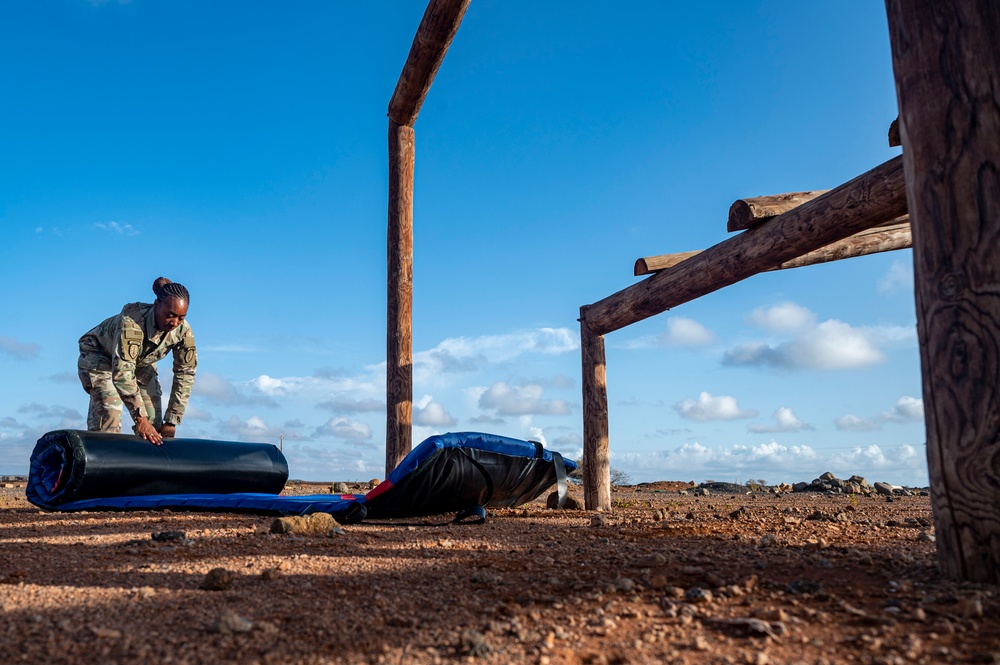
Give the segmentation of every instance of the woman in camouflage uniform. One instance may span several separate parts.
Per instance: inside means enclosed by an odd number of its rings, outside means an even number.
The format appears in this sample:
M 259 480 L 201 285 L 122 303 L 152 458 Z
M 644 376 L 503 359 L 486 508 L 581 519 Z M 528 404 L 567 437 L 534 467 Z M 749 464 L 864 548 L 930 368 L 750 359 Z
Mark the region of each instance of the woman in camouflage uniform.
M 160 276 L 152 285 L 156 298 L 154 304 L 132 303 L 125 305 L 120 313 L 107 319 L 80 338 L 79 375 L 84 389 L 90 396 L 87 422 L 89 431 L 120 432 L 123 405 L 128 409 L 135 423 L 133 429 L 135 433 L 155 445 L 161 445 L 163 437 L 172 438 L 187 406 L 194 380 L 197 362 L 195 341 L 191 327 L 185 320 L 189 303 L 189 293 L 184 286 Z M 173 351 L 173 380 L 166 413 L 162 412 L 161 391 L 155 363 Z

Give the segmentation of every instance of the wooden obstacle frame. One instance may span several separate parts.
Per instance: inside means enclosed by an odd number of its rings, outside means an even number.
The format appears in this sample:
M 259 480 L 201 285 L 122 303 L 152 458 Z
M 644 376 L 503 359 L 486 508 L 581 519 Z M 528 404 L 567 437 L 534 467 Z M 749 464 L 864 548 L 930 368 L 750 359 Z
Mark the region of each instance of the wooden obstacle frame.
M 931 494 L 941 572 L 956 579 L 1000 583 L 1000 55 L 994 35 L 1000 34 L 1000 5 L 993 0 L 885 0 L 899 112 L 889 131 L 889 145 L 902 145 L 903 154 L 834 189 L 739 200 L 730 211 L 729 230 L 741 232 L 706 250 L 640 258 L 633 272 L 649 277 L 580 310 L 584 447 L 584 486 L 587 509 L 610 509 L 610 456 L 604 335 L 760 273 L 912 246 Z M 414 124 L 426 94 L 471 0 L 430 0 L 389 105 L 389 150 L 386 469 L 388 473 L 412 447 L 412 267 Z

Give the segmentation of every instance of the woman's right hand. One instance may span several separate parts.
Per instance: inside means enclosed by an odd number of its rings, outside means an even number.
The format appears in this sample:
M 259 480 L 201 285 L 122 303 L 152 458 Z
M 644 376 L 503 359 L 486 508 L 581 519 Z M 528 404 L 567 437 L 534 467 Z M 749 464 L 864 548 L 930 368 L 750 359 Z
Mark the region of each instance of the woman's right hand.
M 136 427 L 135 428 L 137 435 L 148 441 L 154 445 L 158 446 L 162 445 L 163 440 L 161 435 L 147 418 L 140 418 L 136 423 Z

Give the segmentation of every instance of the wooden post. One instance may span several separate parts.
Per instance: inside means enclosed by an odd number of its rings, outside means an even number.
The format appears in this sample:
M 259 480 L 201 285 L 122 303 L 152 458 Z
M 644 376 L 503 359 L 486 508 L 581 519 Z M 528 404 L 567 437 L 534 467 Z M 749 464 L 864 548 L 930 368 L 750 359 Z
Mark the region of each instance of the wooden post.
M 587 322 L 593 333 L 603 335 L 739 281 L 753 275 L 906 213 L 905 187 L 901 157 L 896 157 L 847 183 L 762 224 L 730 238 L 672 267 L 659 272 L 588 307 Z
M 413 192 L 415 149 L 413 128 L 390 121 L 389 134 L 389 198 L 387 248 L 387 356 L 386 379 L 387 412 L 386 429 L 386 477 L 410 451 L 412 446 L 412 310 L 413 248 Z
M 1000 4 L 993 0 L 938 0 L 934 2 L 887 0 L 886 4 L 900 117 L 899 122 L 913 235 L 918 337 L 920 341 L 929 470 L 939 563 L 944 574 L 953 578 L 994 584 L 1000 581 L 1000 296 L 1000 51 L 996 35 L 1000 34 Z
M 387 358 L 386 381 L 387 424 L 386 429 L 386 477 L 412 449 L 412 279 L 413 257 L 413 202 L 415 143 L 413 127 L 433 80 L 458 29 L 471 0 L 430 0 L 418 28 L 389 105 L 389 189 L 387 251 Z
M 583 454 L 583 477 L 585 501 L 585 508 L 589 510 L 607 510 L 611 508 L 610 487 L 609 428 L 605 349 L 603 336 L 594 334 L 587 322 L 585 306 L 580 309 L 582 373 L 583 420 L 584 449 Z

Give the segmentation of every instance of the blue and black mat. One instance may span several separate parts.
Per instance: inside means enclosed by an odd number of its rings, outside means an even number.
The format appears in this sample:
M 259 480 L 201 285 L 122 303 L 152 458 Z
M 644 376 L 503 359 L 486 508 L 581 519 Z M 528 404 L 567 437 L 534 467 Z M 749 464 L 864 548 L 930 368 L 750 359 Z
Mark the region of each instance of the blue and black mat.
M 486 507 L 514 507 L 535 499 L 555 483 L 561 503 L 566 494 L 566 477 L 577 465 L 536 443 L 483 433 L 452 433 L 430 437 L 410 452 L 386 480 L 365 495 L 279 495 L 289 475 L 285 458 L 275 445 L 171 438 L 158 447 L 132 436 L 59 429 L 40 438 L 31 456 L 27 500 L 43 509 L 62 512 L 105 510 L 120 511 L 161 509 L 279 515 L 303 515 L 323 511 L 348 524 L 366 519 L 419 517 L 457 512 L 456 521 L 484 521 Z

